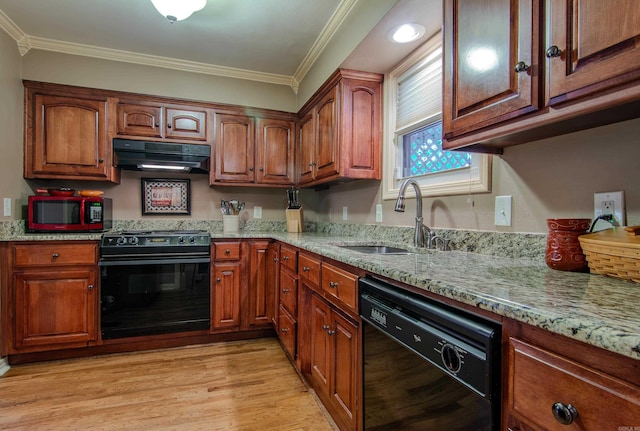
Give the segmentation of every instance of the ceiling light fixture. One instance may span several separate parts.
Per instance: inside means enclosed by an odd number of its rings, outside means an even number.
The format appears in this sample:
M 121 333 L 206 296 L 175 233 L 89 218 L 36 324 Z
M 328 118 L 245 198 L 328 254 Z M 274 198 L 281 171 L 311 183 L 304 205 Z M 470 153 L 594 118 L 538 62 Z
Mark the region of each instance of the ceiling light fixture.
M 413 23 L 409 24 L 405 24 L 398 26 L 394 28 L 388 33 L 388 37 L 392 42 L 399 43 L 406 43 L 414 41 L 422 37 L 425 33 L 425 28 L 421 25 Z
M 159 13 L 164 16 L 172 23 L 176 21 L 181 21 L 189 17 L 195 12 L 204 8 L 206 4 L 207 0 L 150 0 Z

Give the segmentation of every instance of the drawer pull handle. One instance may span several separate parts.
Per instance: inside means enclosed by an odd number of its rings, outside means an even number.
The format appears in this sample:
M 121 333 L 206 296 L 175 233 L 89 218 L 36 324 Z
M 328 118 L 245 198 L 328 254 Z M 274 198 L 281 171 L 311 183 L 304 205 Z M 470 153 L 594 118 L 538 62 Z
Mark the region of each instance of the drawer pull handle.
M 288 261 L 289 259 L 289 257 L 288 256 L 284 256 L 282 259 L 284 260 L 282 261 Z
M 284 333 L 288 332 L 288 328 L 281 328 L 281 332 Z
M 275 258 L 274 256 L 273 261 L 274 262 L 278 262 L 278 258 Z
M 54 259 L 59 257 L 59 254 L 57 253 L 53 253 L 52 255 L 52 259 L 53 257 Z
M 307 272 L 311 270 L 310 269 L 309 267 L 303 267 L 303 272 Z
M 329 282 L 329 286 L 332 288 L 336 288 L 338 286 L 338 282 Z
M 553 45 L 547 49 L 545 54 L 547 58 L 551 58 L 558 57 L 562 54 L 562 50 L 557 46 Z
M 284 293 L 288 293 L 290 290 L 291 289 L 283 288 L 282 291 Z
M 330 328 L 331 327 L 327 325 L 323 325 L 322 328 L 322 329 L 326 331 L 326 330 Z
M 526 72 L 529 68 L 529 67 L 525 62 L 521 61 L 517 63 L 516 64 L 514 68 L 515 72 L 518 73 Z
M 334 330 L 333 330 L 327 330 L 327 334 L 330 336 L 336 333 L 335 332 Z
M 570 425 L 578 417 L 578 413 L 575 407 L 570 404 L 566 405 L 559 402 L 555 402 L 552 407 L 553 417 L 561 424 L 566 425 Z

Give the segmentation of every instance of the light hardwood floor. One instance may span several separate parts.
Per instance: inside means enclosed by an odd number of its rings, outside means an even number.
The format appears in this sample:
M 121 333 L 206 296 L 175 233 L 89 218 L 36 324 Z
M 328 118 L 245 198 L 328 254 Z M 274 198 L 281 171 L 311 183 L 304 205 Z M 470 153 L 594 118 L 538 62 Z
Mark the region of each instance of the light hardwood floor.
M 278 342 L 274 338 L 171 349 L 34 364 L 13 366 L 0 380 L 0 429 L 5 430 L 224 430 L 292 430 L 332 431 L 336 428 L 288 361 Z

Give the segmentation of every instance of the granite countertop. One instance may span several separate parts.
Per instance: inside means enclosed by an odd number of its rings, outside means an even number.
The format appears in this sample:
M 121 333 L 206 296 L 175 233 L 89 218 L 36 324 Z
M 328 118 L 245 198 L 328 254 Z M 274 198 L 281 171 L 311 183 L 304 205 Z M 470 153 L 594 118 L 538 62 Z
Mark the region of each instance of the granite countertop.
M 271 234 L 273 238 L 295 246 L 351 265 L 374 274 L 378 274 L 460 302 L 478 307 L 482 309 L 636 359 L 640 359 L 640 288 L 638 284 L 603 276 L 552 270 L 539 260 L 501 257 L 459 251 L 425 252 L 407 255 L 371 255 L 338 247 L 337 245 L 362 244 L 375 244 L 360 238 L 330 237 L 325 235 L 305 233 L 301 234 Z
M 231 234 L 211 230 L 212 239 L 272 238 L 364 270 L 373 275 L 380 275 L 473 306 L 635 359 L 640 359 L 640 285 L 604 276 L 558 271 L 548 268 L 540 258 L 505 257 L 461 251 L 429 251 L 421 250 L 409 255 L 373 255 L 345 249 L 337 245 L 380 244 L 407 247 L 405 243 L 395 242 L 386 237 L 376 241 L 366 239 L 361 236 L 337 235 L 326 233 L 293 233 L 254 230 Z M 44 240 L 98 240 L 101 234 L 27 234 L 15 232 L 0 238 L 5 241 Z

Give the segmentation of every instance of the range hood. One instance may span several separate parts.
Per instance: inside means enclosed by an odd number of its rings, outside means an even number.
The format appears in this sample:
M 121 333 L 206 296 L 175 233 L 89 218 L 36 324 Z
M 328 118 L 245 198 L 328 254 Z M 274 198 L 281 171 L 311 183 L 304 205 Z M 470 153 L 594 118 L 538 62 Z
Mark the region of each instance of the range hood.
M 113 138 L 114 166 L 129 170 L 155 170 L 181 172 L 202 173 L 207 174 L 209 170 L 211 150 L 209 145 L 142 141 Z

